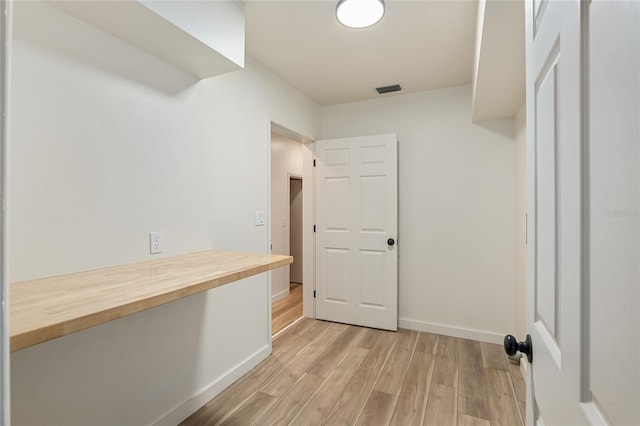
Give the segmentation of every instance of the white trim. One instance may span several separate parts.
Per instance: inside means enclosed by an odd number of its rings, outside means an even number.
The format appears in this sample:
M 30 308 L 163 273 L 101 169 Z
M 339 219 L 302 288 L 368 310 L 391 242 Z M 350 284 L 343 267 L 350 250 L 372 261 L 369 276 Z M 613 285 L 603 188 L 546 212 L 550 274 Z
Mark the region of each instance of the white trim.
M 590 425 L 599 426 L 607 426 L 610 424 L 600 407 L 596 400 L 592 400 L 592 401 L 585 403 L 580 404 L 582 410 Z
M 270 346 L 266 345 L 255 353 L 247 358 L 224 374 L 204 389 L 186 400 L 181 404 L 171 410 L 152 424 L 157 425 L 178 424 L 195 412 L 210 400 L 256 366 L 268 357 L 271 351 Z
M 0 106 L 0 215 L 0 425 L 10 425 L 10 365 L 8 316 L 9 296 L 7 249 L 8 245 L 7 233 L 8 229 L 7 220 L 7 191 L 8 167 L 7 150 L 9 89 L 10 71 L 9 62 L 11 46 L 12 16 L 12 1 L 2 0 L 0 10 L 0 43 L 1 47 L 0 56 L 0 92 L 2 100 Z
M 315 157 L 315 142 L 306 142 L 303 147 L 303 253 L 303 316 L 311 318 L 316 318 L 315 302 L 314 293 L 316 289 L 316 254 L 315 241 L 316 235 L 313 230 L 313 226 L 316 222 L 315 218 L 316 210 L 315 199 L 316 195 L 315 188 L 315 168 L 313 164 Z
M 536 77 L 530 70 L 534 55 L 533 44 L 536 32 L 536 15 L 534 11 L 535 5 L 532 0 L 526 0 L 525 9 L 525 52 L 526 82 L 525 93 L 526 171 L 527 231 L 526 240 L 527 244 L 526 251 L 526 327 L 528 335 L 534 333 L 535 312 L 536 308 L 535 303 L 536 292 L 535 291 L 537 258 L 536 253 L 537 212 L 536 175 L 536 135 L 534 83 Z M 528 372 L 525 376 L 526 384 L 526 412 L 525 425 L 532 426 L 536 424 L 536 415 L 533 382 L 533 366 L 527 366 Z
M 276 294 L 271 296 L 271 301 L 272 303 L 284 298 L 285 297 L 289 295 L 289 290 L 287 287 L 287 289 L 280 292 Z
M 455 326 L 428 322 L 424 321 L 406 318 L 399 318 L 399 327 L 402 328 L 426 332 L 443 335 L 473 340 L 490 343 L 499 344 L 503 344 L 504 335 L 499 333 Z
M 267 199 L 266 200 L 266 217 L 267 219 L 265 224 L 266 228 L 266 253 L 271 254 L 272 241 L 271 230 L 271 150 L 272 142 L 271 138 L 272 130 L 272 123 L 270 115 L 267 112 L 265 125 L 266 139 L 266 174 L 265 178 Z M 267 296 L 266 300 L 267 306 L 267 331 L 268 353 L 272 353 L 272 317 L 273 319 L 272 306 L 273 299 L 272 292 L 272 272 L 270 269 L 267 273 Z

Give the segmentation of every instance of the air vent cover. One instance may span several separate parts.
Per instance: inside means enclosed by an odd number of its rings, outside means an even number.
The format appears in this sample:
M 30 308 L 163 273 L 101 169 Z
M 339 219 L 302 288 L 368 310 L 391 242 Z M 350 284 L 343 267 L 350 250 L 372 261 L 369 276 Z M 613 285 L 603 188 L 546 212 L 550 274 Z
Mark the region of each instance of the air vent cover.
M 387 86 L 379 87 L 378 87 L 374 90 L 376 90 L 378 94 L 382 94 L 400 91 L 402 90 L 401 86 L 399 84 L 396 84 Z

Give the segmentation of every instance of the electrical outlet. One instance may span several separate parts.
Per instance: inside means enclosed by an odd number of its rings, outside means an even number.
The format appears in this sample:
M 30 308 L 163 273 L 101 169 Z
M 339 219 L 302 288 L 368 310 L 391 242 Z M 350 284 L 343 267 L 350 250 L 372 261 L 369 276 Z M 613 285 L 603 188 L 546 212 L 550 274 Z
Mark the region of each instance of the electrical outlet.
M 152 232 L 149 234 L 150 238 L 150 252 L 151 254 L 155 254 L 162 253 L 163 247 L 162 237 L 162 233 L 160 232 Z

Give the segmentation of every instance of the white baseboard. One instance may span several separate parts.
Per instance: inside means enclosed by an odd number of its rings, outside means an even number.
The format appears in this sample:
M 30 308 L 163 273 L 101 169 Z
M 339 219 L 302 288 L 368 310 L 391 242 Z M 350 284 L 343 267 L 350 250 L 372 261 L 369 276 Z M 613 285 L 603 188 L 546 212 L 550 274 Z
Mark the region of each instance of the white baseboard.
M 269 356 L 270 352 L 268 344 L 228 371 L 205 388 L 181 404 L 170 411 L 154 423 L 154 425 L 177 425 L 188 417 L 200 408 L 206 403 Z
M 406 318 L 399 318 L 399 327 L 402 328 L 426 332 L 443 335 L 467 339 L 497 344 L 502 344 L 505 335 L 497 333 L 474 329 L 460 327 L 441 324 Z
M 271 299 L 272 303 L 285 297 L 289 295 L 290 292 L 288 288 L 287 289 L 280 292 L 274 295 L 272 295 Z

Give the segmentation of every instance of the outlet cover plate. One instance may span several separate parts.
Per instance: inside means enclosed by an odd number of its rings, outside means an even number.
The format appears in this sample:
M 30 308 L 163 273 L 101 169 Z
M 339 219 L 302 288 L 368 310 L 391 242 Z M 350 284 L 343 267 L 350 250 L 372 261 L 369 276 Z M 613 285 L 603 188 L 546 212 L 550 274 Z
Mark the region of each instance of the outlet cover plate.
M 150 238 L 150 252 L 151 254 L 155 254 L 162 253 L 163 248 L 162 237 L 162 233 L 160 232 L 152 232 L 149 234 Z

